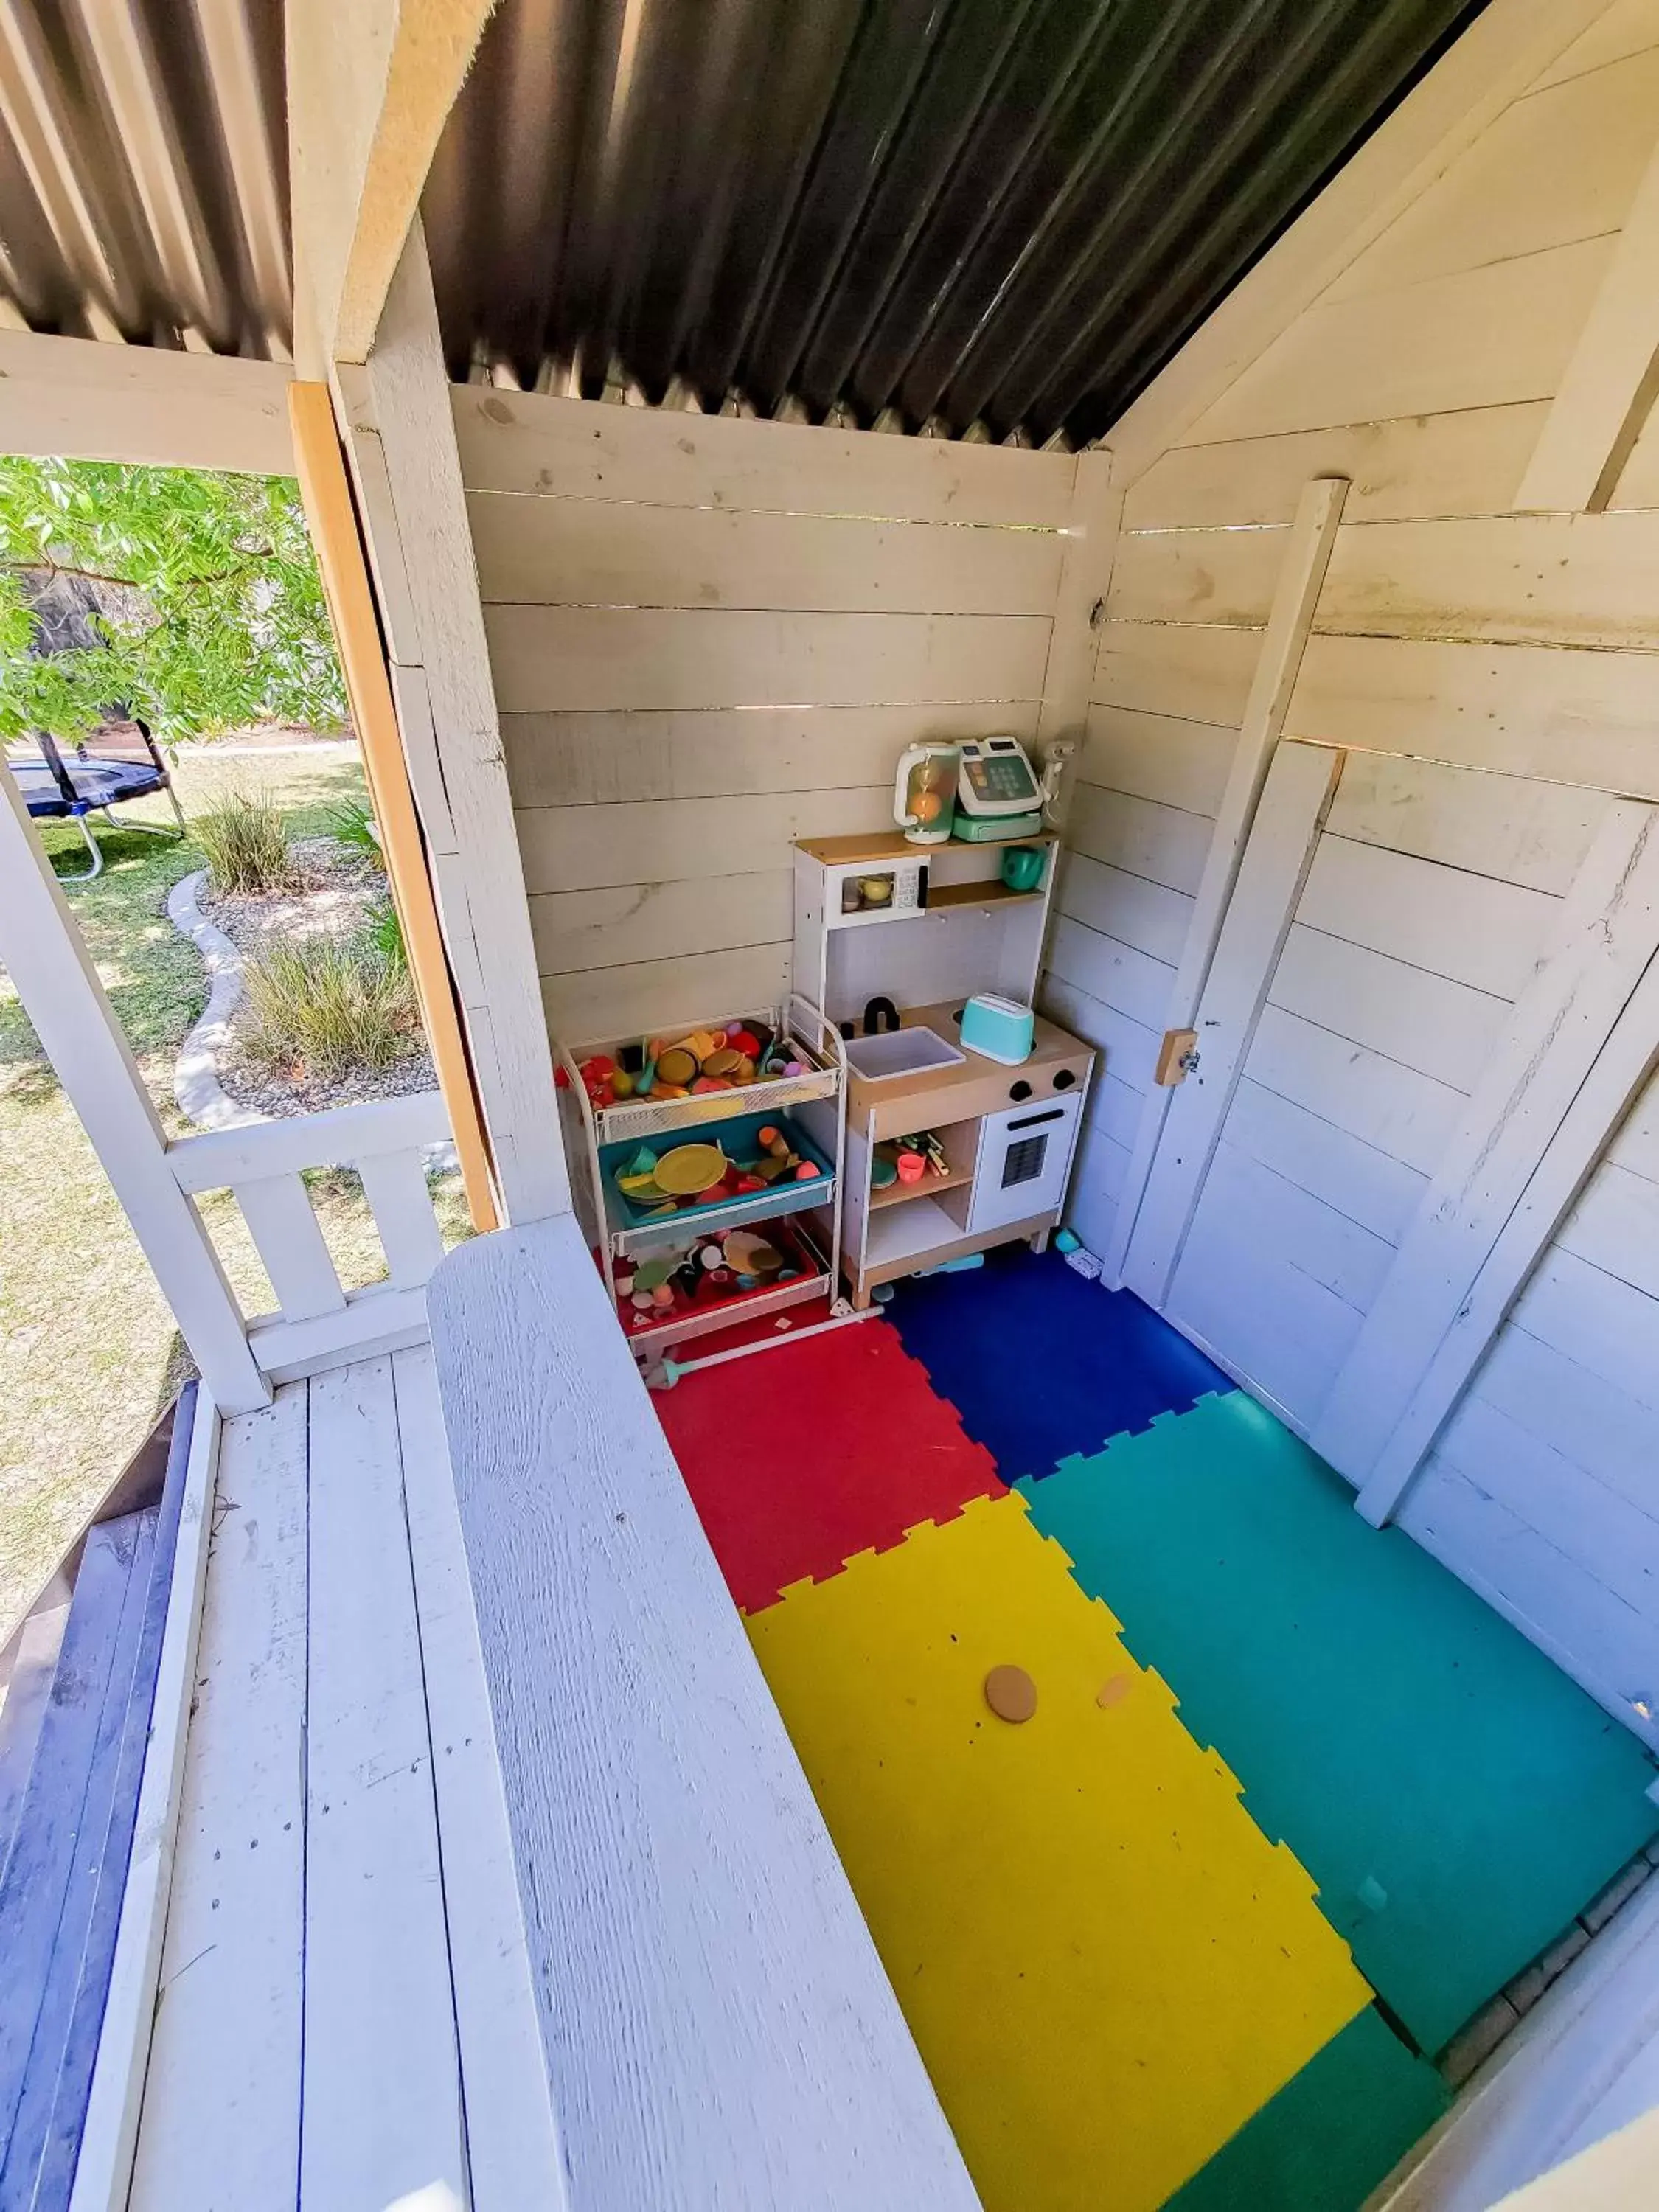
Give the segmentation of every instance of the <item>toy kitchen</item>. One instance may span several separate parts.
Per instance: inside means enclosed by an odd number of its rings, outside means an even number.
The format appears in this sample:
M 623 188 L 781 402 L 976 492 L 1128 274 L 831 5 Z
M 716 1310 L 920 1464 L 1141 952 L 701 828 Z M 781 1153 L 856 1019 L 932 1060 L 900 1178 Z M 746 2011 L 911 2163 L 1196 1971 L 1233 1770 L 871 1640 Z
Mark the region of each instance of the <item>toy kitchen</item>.
M 822 1009 L 846 1056 L 845 1147 L 841 1182 L 841 1267 L 857 1308 L 866 1308 L 881 1285 L 928 1268 L 969 1261 L 993 1246 L 1022 1239 L 1040 1250 L 1060 1220 L 1095 1055 L 1087 1044 L 1031 1011 L 1059 854 L 1059 836 L 1044 824 L 1045 793 L 1016 739 L 911 748 L 900 763 L 895 802 L 898 830 L 871 836 L 799 840 L 795 846 L 793 978 L 797 995 Z
M 1044 816 L 1050 796 L 1012 737 L 910 747 L 897 765 L 893 831 L 796 842 L 792 990 L 781 1006 L 714 1009 L 653 1032 L 556 1047 L 559 1093 L 576 1210 L 647 1380 L 663 1386 L 691 1370 L 856 1318 L 899 1276 L 976 1261 L 992 1246 L 1024 1238 L 1040 1250 L 1060 1220 L 1093 1062 L 1091 1048 L 1031 1011 L 1060 846 Z

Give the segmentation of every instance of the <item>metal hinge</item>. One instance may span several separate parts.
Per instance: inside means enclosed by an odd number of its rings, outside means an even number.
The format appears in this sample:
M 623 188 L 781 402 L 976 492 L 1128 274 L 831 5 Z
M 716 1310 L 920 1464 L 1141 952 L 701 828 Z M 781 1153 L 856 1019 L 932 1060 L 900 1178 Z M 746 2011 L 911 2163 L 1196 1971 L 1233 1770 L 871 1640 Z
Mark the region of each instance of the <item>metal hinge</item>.
M 1155 1071 L 1155 1083 L 1160 1086 L 1173 1087 L 1180 1084 L 1187 1075 L 1196 1071 L 1200 1065 L 1196 1030 L 1190 1029 L 1166 1030 L 1161 1043 Z

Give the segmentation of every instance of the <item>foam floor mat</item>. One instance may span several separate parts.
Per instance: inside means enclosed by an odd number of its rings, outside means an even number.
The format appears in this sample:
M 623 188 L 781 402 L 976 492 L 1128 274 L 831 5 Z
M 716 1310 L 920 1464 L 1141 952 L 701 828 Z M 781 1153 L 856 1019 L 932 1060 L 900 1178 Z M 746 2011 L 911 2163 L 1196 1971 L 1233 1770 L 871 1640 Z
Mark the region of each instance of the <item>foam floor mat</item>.
M 1353 2212 L 1450 2105 L 1450 2094 L 1431 2065 L 1411 2054 L 1374 2007 L 1369 2007 L 1346 2027 L 1170 2200 L 1170 2212 Z
M 917 1522 L 946 1520 L 969 1498 L 1004 1492 L 989 1453 L 970 1439 L 890 1327 L 878 1320 L 848 1326 L 738 1362 L 688 1375 L 653 1402 L 735 1601 L 748 1613 L 772 1604 L 786 1583 L 837 1575 L 851 1554 L 896 1545 Z
M 1352 1489 L 1245 1394 L 1232 1391 L 1024 1486 L 1036 1522 L 1071 1555 L 1079 1585 L 1111 1606 L 1132 1652 L 1170 1681 L 1191 1734 L 1217 1748 L 1243 1784 L 1247 1807 L 1267 1833 L 1286 1841 L 1318 1881 L 1322 1910 L 1352 1944 L 1357 1962 L 1424 2050 L 1432 2053 L 1552 1940 L 1659 1826 L 1659 1813 L 1644 1794 L 1654 1771 L 1643 1747 L 1502 1618 L 1397 1529 L 1375 1531 L 1353 1511 Z
M 899 1283 L 889 1312 L 908 1350 L 922 1364 L 938 1392 L 957 1408 L 967 1433 L 989 1449 L 1005 1481 L 1047 1475 L 1064 1457 L 1096 1451 L 1112 1436 L 1141 1431 L 1160 1413 L 1185 1410 L 1207 1392 L 1231 1390 L 1231 1382 L 1212 1363 L 1130 1292 L 1109 1292 L 1077 1275 L 1054 1252 L 1038 1256 L 1017 1248 L 992 1255 L 982 1269 Z
M 1251 1822 L 1224 1764 L 1182 1729 L 1164 1683 L 1129 1657 L 1108 1609 L 1083 1596 L 1060 1551 L 1037 1534 L 1019 1496 L 974 1500 L 945 1526 L 916 1528 L 896 1550 L 854 1559 L 832 1580 L 795 1587 L 748 1623 L 751 1639 L 988 2212 L 1153 2212 L 1369 2004 L 1370 1993 L 1313 1900 L 1310 1875 Z M 987 1671 L 1005 1662 L 1026 1668 L 1037 1687 L 1037 1711 L 1024 1726 L 997 1719 L 984 1699 Z

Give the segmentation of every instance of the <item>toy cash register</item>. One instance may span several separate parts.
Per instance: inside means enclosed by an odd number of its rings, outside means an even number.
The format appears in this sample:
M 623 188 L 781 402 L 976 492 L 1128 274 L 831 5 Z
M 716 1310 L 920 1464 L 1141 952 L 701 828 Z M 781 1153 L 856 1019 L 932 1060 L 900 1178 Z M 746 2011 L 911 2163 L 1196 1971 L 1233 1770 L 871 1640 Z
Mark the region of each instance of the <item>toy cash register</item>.
M 1010 736 L 961 742 L 954 836 L 969 842 L 998 842 L 1036 835 L 1042 827 L 1042 790 L 1019 741 Z

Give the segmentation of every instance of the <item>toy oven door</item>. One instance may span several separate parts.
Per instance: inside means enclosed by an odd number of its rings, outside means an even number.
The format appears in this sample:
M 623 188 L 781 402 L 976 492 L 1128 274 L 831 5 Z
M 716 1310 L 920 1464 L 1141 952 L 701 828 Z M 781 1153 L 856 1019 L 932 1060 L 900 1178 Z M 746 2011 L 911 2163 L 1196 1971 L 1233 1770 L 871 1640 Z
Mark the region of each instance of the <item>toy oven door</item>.
M 1055 1212 L 1063 1200 L 1081 1101 L 1074 1095 L 1034 1101 L 1011 1110 L 988 1115 L 982 1121 L 967 1226 L 970 1235 Z

